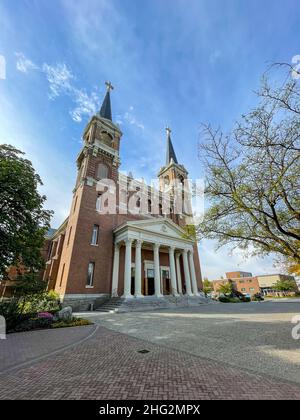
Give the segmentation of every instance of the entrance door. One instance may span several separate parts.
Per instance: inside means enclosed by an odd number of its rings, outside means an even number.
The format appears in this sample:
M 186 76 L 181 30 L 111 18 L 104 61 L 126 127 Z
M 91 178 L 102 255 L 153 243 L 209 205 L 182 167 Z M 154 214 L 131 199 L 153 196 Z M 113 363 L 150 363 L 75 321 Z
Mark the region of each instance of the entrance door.
M 147 276 L 146 293 L 148 295 L 154 295 L 155 291 L 154 282 L 154 270 L 152 269 L 147 269 Z
M 135 291 L 135 269 L 136 268 L 132 267 L 131 272 L 131 294 L 134 295 Z
M 162 269 L 162 273 L 163 287 L 163 294 L 165 294 L 167 295 L 171 293 L 171 285 L 169 273 L 169 270 L 165 269 Z

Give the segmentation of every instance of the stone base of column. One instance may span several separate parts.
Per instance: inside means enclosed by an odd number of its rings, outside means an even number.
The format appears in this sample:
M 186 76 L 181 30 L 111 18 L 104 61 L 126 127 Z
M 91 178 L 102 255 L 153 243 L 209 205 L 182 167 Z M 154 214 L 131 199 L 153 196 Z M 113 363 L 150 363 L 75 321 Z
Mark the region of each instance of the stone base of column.
M 132 299 L 134 296 L 131 294 L 127 295 L 123 294 L 121 297 L 121 298 L 126 299 Z

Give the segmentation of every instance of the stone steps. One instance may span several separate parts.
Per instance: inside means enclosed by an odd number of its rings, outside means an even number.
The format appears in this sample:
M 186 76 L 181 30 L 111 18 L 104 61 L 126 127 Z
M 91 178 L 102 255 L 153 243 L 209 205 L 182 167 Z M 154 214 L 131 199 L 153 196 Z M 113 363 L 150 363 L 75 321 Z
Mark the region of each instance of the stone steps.
M 98 312 L 105 312 L 109 313 L 124 312 L 145 311 L 181 307 L 197 306 L 204 303 L 212 303 L 211 300 L 202 296 L 196 296 L 190 297 L 183 295 L 176 297 L 169 295 L 165 295 L 165 296 L 158 298 L 154 296 L 147 296 L 140 298 L 127 298 L 127 299 L 119 297 L 112 298 L 104 303 L 95 310 Z
M 104 303 L 98 308 L 95 310 L 98 312 L 116 312 L 116 311 L 123 303 L 123 299 L 120 297 L 113 297 Z

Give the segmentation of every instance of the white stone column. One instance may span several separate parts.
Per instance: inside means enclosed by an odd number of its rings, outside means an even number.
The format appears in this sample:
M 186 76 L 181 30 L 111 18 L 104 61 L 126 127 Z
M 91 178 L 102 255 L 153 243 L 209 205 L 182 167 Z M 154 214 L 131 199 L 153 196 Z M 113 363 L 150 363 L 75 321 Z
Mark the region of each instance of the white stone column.
M 125 243 L 126 247 L 125 254 L 125 259 L 124 280 L 124 291 L 123 296 L 124 298 L 128 298 L 132 297 L 131 290 L 131 271 L 132 263 L 131 265 L 132 247 L 132 239 L 126 239 Z
M 142 297 L 141 286 L 141 260 L 141 254 L 142 242 L 141 240 L 137 240 L 136 242 L 135 253 L 135 297 Z
M 175 248 L 171 246 L 169 248 L 169 254 L 170 272 L 171 282 L 172 294 L 176 296 L 178 296 L 177 285 L 176 275 L 175 262 L 174 254 Z
M 193 255 L 194 257 L 194 252 L 195 251 L 191 250 L 189 252 L 189 261 L 191 277 L 191 281 L 193 293 L 195 296 L 199 295 L 195 271 L 194 260 Z
M 186 289 L 186 294 L 189 296 L 193 296 L 191 288 L 190 276 L 188 260 L 188 251 L 186 248 L 183 253 L 184 272 Z
M 176 253 L 175 255 L 176 265 L 177 277 L 178 293 L 181 294 L 182 294 L 182 281 L 181 277 L 180 260 L 180 253 Z
M 160 268 L 159 253 L 159 249 L 160 245 L 156 243 L 153 245 L 154 259 L 154 273 L 155 279 L 154 277 L 155 287 L 155 295 L 156 297 L 160 297 L 162 296 L 161 291 L 161 283 Z
M 119 261 L 120 247 L 118 243 L 116 243 L 114 247 L 114 253 L 113 268 L 112 283 L 112 287 L 111 296 L 113 297 L 117 297 L 118 295 L 118 291 L 119 271 Z

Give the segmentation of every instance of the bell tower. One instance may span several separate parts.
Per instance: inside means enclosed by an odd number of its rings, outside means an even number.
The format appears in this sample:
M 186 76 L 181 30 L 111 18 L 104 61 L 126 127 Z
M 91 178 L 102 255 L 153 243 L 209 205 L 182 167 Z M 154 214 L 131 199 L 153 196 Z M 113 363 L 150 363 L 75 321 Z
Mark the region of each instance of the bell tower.
M 122 133 L 117 125 L 112 122 L 112 118 L 110 92 L 114 89 L 110 82 L 106 82 L 106 93 L 100 111 L 93 116 L 87 125 L 83 133 L 83 147 L 77 158 L 78 175 L 75 189 L 82 182 L 88 185 L 92 185 L 102 178 L 110 178 L 117 182 L 118 174 L 118 169 L 120 165 L 119 150 Z
M 76 160 L 77 166 L 77 175 L 69 217 L 65 222 L 66 226 L 60 264 L 55 285 L 55 289 L 63 299 L 74 307 L 88 307 L 88 302 L 95 302 L 104 298 L 111 289 L 111 282 L 113 253 L 113 229 L 117 222 L 117 214 L 101 214 L 102 193 L 97 190 L 97 182 L 102 179 L 111 179 L 117 186 L 118 181 L 120 161 L 119 154 L 122 133 L 118 125 L 113 122 L 110 97 L 113 87 L 110 82 L 106 82 L 106 93 L 100 110 L 90 119 L 83 132 L 83 145 Z
M 161 191 L 165 190 L 167 186 L 172 184 L 176 179 L 183 183 L 186 178 L 187 180 L 188 173 L 186 169 L 185 169 L 183 165 L 179 164 L 175 153 L 171 138 L 171 130 L 168 126 L 166 129 L 167 136 L 166 159 L 165 166 L 162 167 L 158 175 L 159 179 L 159 185 Z
M 171 130 L 168 126 L 166 129 L 167 136 L 166 155 L 166 160 L 165 165 L 160 170 L 158 175 L 159 181 L 159 185 L 160 191 L 169 193 L 172 201 L 173 199 L 173 208 L 176 207 L 174 202 L 176 199 L 176 193 L 175 189 L 179 186 L 182 191 L 182 198 L 183 208 L 182 215 L 174 215 L 173 219 L 176 218 L 177 223 L 182 226 L 187 223 L 187 219 L 191 214 L 191 206 L 190 199 L 186 200 L 189 196 L 189 191 L 185 182 L 188 178 L 188 173 L 184 166 L 178 162 L 172 142 L 171 137 Z

